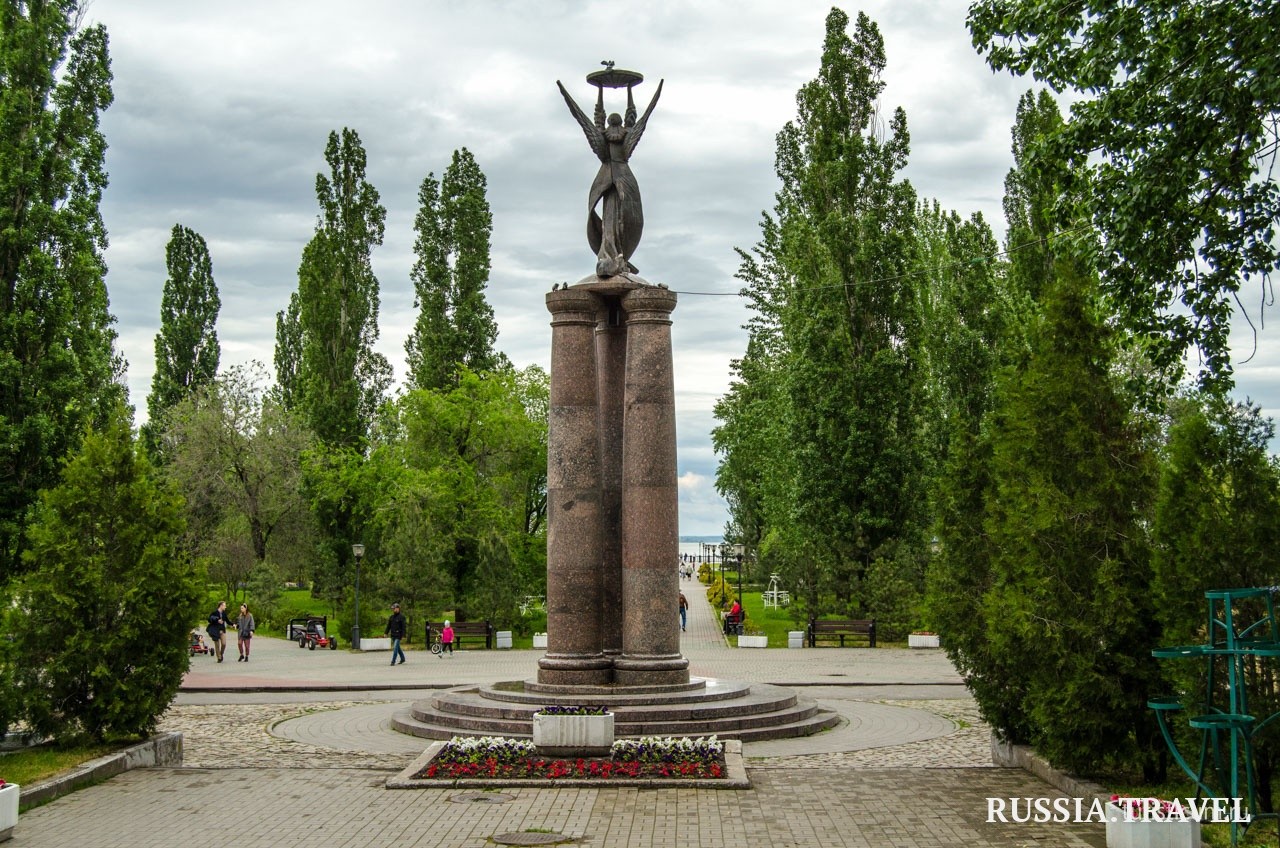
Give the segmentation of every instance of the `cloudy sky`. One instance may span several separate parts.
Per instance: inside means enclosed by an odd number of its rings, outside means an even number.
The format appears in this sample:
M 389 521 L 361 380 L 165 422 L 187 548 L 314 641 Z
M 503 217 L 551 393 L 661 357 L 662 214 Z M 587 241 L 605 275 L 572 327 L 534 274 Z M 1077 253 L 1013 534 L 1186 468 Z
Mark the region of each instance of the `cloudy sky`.
M 595 270 L 584 232 L 587 189 L 598 165 L 554 85 L 560 79 L 589 113 L 595 93 L 584 77 L 607 59 L 646 75 L 635 96 L 642 110 L 662 77 L 665 89 L 632 161 L 644 198 L 645 234 L 633 260 L 644 277 L 681 293 L 674 326 L 682 535 L 720 533 L 727 513 L 713 486 L 712 405 L 728 386 L 730 361 L 746 347 L 734 249 L 755 244 L 761 212 L 772 207 L 774 135 L 794 114 L 795 91 L 816 74 L 829 2 L 810 0 L 654 0 L 641 4 L 560 0 L 334 0 L 176 3 L 171 0 L 92 0 L 87 17 L 109 28 L 116 100 L 103 119 L 111 181 L 102 207 L 110 237 L 108 283 L 134 404 L 144 416 L 165 273 L 164 249 L 175 222 L 193 228 L 207 240 L 223 305 L 218 326 L 223 365 L 273 360 L 275 316 L 295 289 L 298 262 L 316 221 L 315 184 L 328 132 L 348 126 L 359 132 L 368 156 L 368 176 L 388 210 L 385 242 L 372 257 L 381 286 L 380 351 L 404 374 L 404 343 L 415 317 L 410 275 L 417 188 L 429 171 L 440 177 L 456 148 L 469 147 L 487 177 L 494 222 L 490 296 L 499 328 L 498 346 L 518 365 L 549 364 L 550 321 L 542 299 L 553 283 L 576 281 Z M 971 47 L 961 0 L 879 0 L 842 6 L 853 18 L 861 8 L 880 25 L 888 55 L 884 106 L 906 109 L 913 153 L 906 174 L 919 193 L 965 215 L 980 211 L 1003 237 L 1000 203 L 1015 103 L 1031 83 L 991 72 Z M 1264 332 L 1254 361 L 1240 368 L 1241 390 L 1269 406 L 1267 381 L 1276 379 L 1274 341 Z M 1254 339 L 1245 331 L 1237 350 L 1247 356 Z

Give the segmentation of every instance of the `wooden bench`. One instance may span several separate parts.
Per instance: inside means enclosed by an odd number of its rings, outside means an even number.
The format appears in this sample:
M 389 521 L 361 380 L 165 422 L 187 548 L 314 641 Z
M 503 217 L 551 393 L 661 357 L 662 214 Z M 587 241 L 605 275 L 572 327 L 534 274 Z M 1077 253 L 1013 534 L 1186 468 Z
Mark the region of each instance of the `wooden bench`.
M 493 648 L 493 630 L 488 620 L 473 622 L 453 622 L 452 626 L 454 633 L 454 649 L 462 648 L 463 637 L 483 637 L 485 649 Z M 430 647 L 434 635 L 438 635 L 443 626 L 442 622 L 434 626 L 429 620 L 426 624 L 426 645 Z
M 871 648 L 876 648 L 876 623 L 875 619 L 867 620 L 822 620 L 811 618 L 808 629 L 808 641 L 810 647 L 816 647 L 819 640 L 839 640 L 839 646 L 844 648 L 845 636 L 865 638 Z

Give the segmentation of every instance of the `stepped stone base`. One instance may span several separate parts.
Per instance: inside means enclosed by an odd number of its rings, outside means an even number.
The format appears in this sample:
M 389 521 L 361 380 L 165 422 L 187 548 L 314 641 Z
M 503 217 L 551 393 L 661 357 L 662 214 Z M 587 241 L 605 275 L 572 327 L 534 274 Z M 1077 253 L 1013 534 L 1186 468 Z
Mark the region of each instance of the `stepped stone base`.
M 558 686 L 532 681 L 516 681 L 446 690 L 395 714 L 391 725 L 400 732 L 427 739 L 490 735 L 518 738 L 532 738 L 533 713 L 548 705 L 606 705 L 614 715 L 615 738 L 636 738 L 644 736 L 705 736 L 752 741 L 808 736 L 838 724 L 841 718 L 788 689 L 771 685 L 695 678 L 689 682 L 666 686 Z

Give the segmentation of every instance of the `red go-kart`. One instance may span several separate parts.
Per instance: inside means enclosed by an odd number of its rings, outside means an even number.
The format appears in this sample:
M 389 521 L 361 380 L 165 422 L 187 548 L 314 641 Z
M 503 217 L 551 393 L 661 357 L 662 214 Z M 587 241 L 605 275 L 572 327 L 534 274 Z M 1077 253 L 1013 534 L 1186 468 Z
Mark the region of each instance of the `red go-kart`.
M 327 616 L 311 616 L 306 618 L 296 618 L 290 620 L 287 630 L 287 638 L 298 643 L 299 649 L 306 648 L 314 651 L 317 647 L 336 650 L 338 646 L 337 637 L 327 634 Z

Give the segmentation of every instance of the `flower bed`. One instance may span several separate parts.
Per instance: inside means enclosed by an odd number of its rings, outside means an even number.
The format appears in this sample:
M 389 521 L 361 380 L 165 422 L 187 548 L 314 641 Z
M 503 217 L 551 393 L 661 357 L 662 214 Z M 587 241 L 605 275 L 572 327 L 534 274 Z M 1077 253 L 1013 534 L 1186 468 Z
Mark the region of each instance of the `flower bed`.
M 676 779 L 721 779 L 725 777 L 724 745 L 713 737 L 706 739 L 678 739 L 651 737 L 635 740 L 619 740 L 614 743 L 609 756 L 558 758 L 540 755 L 532 742 L 496 737 L 454 737 L 428 764 L 413 775 L 413 779 L 449 781 L 471 778 L 528 779 L 535 780 L 576 779 L 599 780 L 653 778 Z

